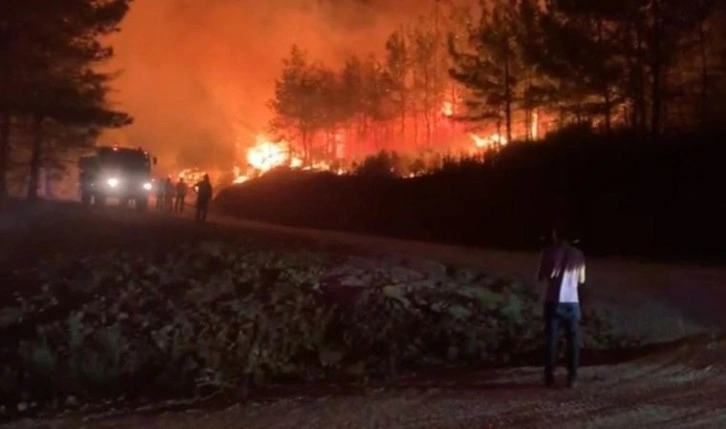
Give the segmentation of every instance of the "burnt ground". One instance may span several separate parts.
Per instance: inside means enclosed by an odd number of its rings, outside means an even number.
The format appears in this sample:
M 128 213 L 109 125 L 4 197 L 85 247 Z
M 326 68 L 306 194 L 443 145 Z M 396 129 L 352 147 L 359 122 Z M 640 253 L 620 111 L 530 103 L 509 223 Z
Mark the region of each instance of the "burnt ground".
M 113 414 L 76 414 L 57 419 L 19 421 L 8 427 L 49 428 L 188 428 L 297 428 L 314 427 L 327 428 L 414 427 L 431 428 L 508 427 L 726 427 L 726 347 L 722 341 L 710 337 L 676 343 L 656 350 L 641 351 L 634 360 L 618 364 L 584 367 L 580 389 L 542 389 L 540 368 L 489 370 L 475 369 L 437 374 L 414 374 L 381 387 L 304 386 L 274 389 L 244 404 L 179 411 L 128 412 Z M 76 257 L 117 248 L 132 252 L 141 248 L 161 252 L 176 246 L 203 240 L 251 240 L 261 246 L 304 248 L 313 251 L 325 251 L 405 255 L 449 266 L 464 265 L 521 281 L 529 281 L 537 255 L 469 249 L 329 232 L 293 229 L 216 217 L 211 225 L 197 226 L 188 219 L 154 213 L 140 214 L 112 208 L 88 211 L 74 204 L 48 203 L 32 208 L 18 206 L 0 211 L 0 290 L 1 296 L 38 287 L 10 274 L 57 255 Z M 589 283 L 600 304 L 609 306 L 621 316 L 622 329 L 641 335 L 648 342 L 670 340 L 694 334 L 707 327 L 726 328 L 726 268 L 662 265 L 610 259 L 589 261 Z

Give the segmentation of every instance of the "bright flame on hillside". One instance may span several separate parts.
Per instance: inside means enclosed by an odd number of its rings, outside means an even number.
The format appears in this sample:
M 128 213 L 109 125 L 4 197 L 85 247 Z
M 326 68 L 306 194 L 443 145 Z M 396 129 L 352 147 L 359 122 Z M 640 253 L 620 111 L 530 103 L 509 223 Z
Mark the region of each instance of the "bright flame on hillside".
M 261 136 L 256 137 L 256 145 L 248 150 L 247 155 L 247 162 L 254 168 L 261 171 L 267 171 L 273 168 L 288 164 L 290 160 L 289 147 L 285 144 L 272 142 Z
M 476 147 L 480 149 L 487 149 L 496 145 L 500 145 L 503 146 L 507 144 L 507 139 L 499 134 L 494 134 L 488 137 L 482 137 L 472 133 L 470 135 Z
M 233 184 L 240 184 L 248 181 L 250 177 L 242 175 L 238 175 L 238 177 L 237 175 L 233 181 Z
M 178 173 L 178 178 L 182 179 L 186 182 L 190 184 L 194 184 L 200 182 L 203 178 L 206 172 L 197 168 L 188 168 Z
M 454 115 L 454 109 L 453 104 L 454 103 L 446 101 L 448 102 L 444 102 L 444 104 L 442 107 L 441 111 L 442 115 L 447 116 L 445 117 L 450 117 Z
M 232 183 L 235 184 L 240 184 L 245 182 L 249 180 L 248 176 L 242 174 L 241 169 L 240 167 L 236 166 L 233 169 L 234 179 Z
M 320 171 L 330 171 L 332 166 L 328 163 L 324 161 L 320 161 L 315 163 L 308 167 L 304 167 L 303 170 Z

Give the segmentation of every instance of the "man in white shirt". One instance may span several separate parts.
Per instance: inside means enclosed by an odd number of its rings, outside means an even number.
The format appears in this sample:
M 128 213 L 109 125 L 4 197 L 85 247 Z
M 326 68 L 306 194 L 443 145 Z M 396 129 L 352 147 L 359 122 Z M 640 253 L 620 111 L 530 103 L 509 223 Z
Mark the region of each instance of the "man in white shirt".
M 545 363 L 545 384 L 549 387 L 554 387 L 554 373 L 558 352 L 557 346 L 560 326 L 564 326 L 567 336 L 567 353 L 568 387 L 572 388 L 576 385 L 580 351 L 580 333 L 579 324 L 581 316 L 579 288 L 585 281 L 585 260 L 582 252 L 568 242 L 562 228 L 553 230 L 552 235 L 553 244 L 542 253 L 537 277 L 539 282 L 544 283 L 543 294 L 546 344 Z

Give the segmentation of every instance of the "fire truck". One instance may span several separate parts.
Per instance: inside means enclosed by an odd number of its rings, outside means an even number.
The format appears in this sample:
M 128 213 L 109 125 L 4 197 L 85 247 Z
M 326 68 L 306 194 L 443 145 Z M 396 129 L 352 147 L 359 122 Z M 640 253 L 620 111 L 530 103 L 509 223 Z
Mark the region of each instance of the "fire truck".
M 102 146 L 96 148 L 94 153 L 80 157 L 78 161 L 80 173 L 79 188 L 82 203 L 88 205 L 93 204 L 101 206 L 105 205 L 109 199 L 117 199 L 122 206 L 127 206 L 133 201 L 136 208 L 142 210 L 147 208 L 150 195 L 153 189 L 152 170 L 152 165 L 156 165 L 157 160 L 140 148 L 126 148 L 115 146 L 108 147 Z

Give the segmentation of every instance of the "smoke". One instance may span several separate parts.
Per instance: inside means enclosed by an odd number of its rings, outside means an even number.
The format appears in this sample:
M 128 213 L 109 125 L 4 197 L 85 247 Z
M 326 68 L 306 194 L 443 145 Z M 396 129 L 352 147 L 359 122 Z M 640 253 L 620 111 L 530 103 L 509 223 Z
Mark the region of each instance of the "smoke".
M 350 54 L 364 55 L 381 51 L 386 37 L 396 26 L 420 13 L 420 2 L 413 0 L 269 0 L 259 1 L 237 0 L 136 0 L 122 26 L 122 31 L 111 40 L 117 55 L 110 66 L 122 73 L 114 82 L 111 98 L 116 107 L 134 115 L 135 123 L 122 131 L 108 134 L 103 143 L 115 142 L 147 148 L 159 158 L 160 165 L 170 168 L 220 166 L 228 169 L 233 163 L 235 140 L 244 145 L 253 144 L 255 133 L 264 132 L 271 116 L 267 103 L 273 94 L 274 82 L 293 43 L 308 50 L 312 58 L 337 66 Z

